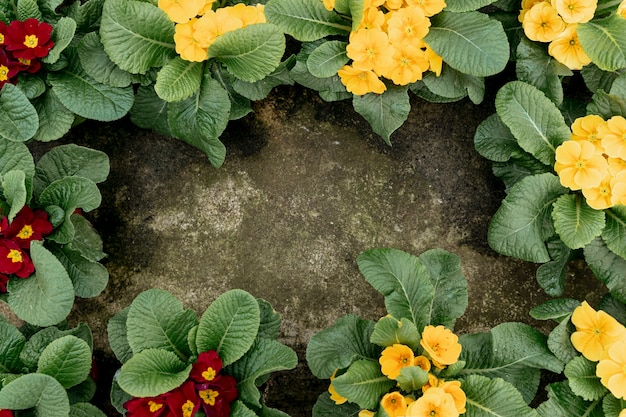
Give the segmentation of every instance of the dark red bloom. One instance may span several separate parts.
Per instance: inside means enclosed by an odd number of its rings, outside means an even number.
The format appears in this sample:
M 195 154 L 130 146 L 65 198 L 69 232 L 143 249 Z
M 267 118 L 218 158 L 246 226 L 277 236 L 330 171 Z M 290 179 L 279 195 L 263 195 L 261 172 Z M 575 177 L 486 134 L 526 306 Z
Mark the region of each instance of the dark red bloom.
M 9 277 L 8 276 L 4 274 L 0 274 L 0 293 L 6 293 L 7 291 L 7 286 L 9 279 Z M 0 413 L 0 417 L 2 417 L 1 411 Z
M 4 234 L 4 233 L 8 227 L 8 220 L 6 216 L 0 216 L 0 236 L 1 238 Z
M 7 24 L 2 21 L 0 21 L 0 47 L 4 45 L 5 43 L 7 28 Z
M 20 72 L 22 72 L 35 73 L 41 69 L 41 62 L 37 59 L 27 60 L 21 58 L 17 60 L 16 66 Z
M 19 68 L 16 61 L 10 59 L 6 52 L 0 48 L 0 89 L 7 83 L 13 82 L 13 78 L 18 74 Z
M 18 213 L 5 232 L 5 237 L 15 240 L 19 246 L 26 249 L 30 248 L 30 242 L 34 240 L 40 240 L 51 233 L 53 229 L 52 225 L 48 220 L 48 214 L 43 210 L 32 210 L 29 206 L 24 206 Z
M 207 417 L 229 417 L 231 409 L 231 403 L 237 398 L 238 392 L 236 387 L 237 383 L 234 377 L 222 374 L 211 383 L 201 384 L 196 386 L 200 397 L 202 401 L 202 407 Z
M 0 409 L 0 417 L 13 417 L 13 414 L 11 410 L 4 409 Z
M 171 416 L 166 401 L 166 394 L 156 397 L 134 398 L 124 403 L 123 406 L 127 411 L 125 415 L 128 417 L 166 417 Z
M 21 58 L 28 60 L 32 60 L 36 58 L 42 58 L 48 55 L 54 44 L 50 37 L 52 32 L 52 26 L 45 22 L 41 22 L 34 18 L 30 18 L 23 21 L 14 20 L 10 23 L 6 31 L 5 40 L 6 50 L 11 52 L 15 59 Z
M 2 239 L 0 242 L 0 273 L 7 274 L 14 274 L 21 278 L 26 278 L 34 272 L 34 266 L 31 260 L 24 250 L 20 248 L 18 244 L 12 240 L 6 239 Z
M 215 350 L 212 350 L 200 353 L 196 361 L 193 365 L 190 374 L 191 379 L 198 383 L 205 383 L 213 381 L 218 375 L 222 369 L 223 365 L 222 361 Z
M 167 403 L 173 417 L 193 417 L 200 406 L 200 399 L 195 389 L 195 385 L 193 381 L 189 380 L 175 390 L 171 391 L 167 394 Z

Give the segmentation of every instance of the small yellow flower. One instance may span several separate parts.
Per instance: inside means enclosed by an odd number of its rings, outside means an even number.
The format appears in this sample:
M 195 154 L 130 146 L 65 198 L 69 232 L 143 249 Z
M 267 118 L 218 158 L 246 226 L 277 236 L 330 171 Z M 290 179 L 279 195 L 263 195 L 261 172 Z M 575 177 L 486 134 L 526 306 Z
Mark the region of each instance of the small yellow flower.
M 599 133 L 602 138 L 602 145 L 606 153 L 609 157 L 626 159 L 626 119 L 621 116 L 612 116 L 603 126 L 599 127 Z
M 429 372 L 431 368 L 431 364 L 429 359 L 425 356 L 421 355 L 414 358 L 414 360 L 413 365 L 419 367 L 424 370 L 424 371 Z
M 395 46 L 402 47 L 404 43 L 414 44 L 419 40 L 423 39 L 428 33 L 430 25 L 430 20 L 425 16 L 423 11 L 418 6 L 409 6 L 401 9 L 393 13 L 391 17 L 387 20 L 387 32 L 389 36 L 389 41 Z
M 626 170 L 626 160 L 621 158 L 614 158 L 608 157 L 607 160 L 609 167 L 609 172 L 613 177 L 616 176 L 623 171 Z
M 556 157 L 555 170 L 559 176 L 560 182 L 564 187 L 568 187 L 573 190 L 579 190 L 585 188 L 597 188 L 608 173 L 608 163 L 604 157 L 595 153 L 595 146 L 591 143 L 587 141 L 570 141 L 563 142 L 556 150 Z
M 430 373 L 428 375 L 428 382 L 424 385 L 422 387 L 422 391 L 423 393 L 427 391 L 429 389 L 435 387 L 440 387 L 444 384 L 445 380 L 437 378 L 434 374 Z
M 422 333 L 421 345 L 430 357 L 434 365 L 439 368 L 456 363 L 461 352 L 462 347 L 458 341 L 458 336 L 448 329 L 441 325 L 437 326 L 428 325 Z
M 381 401 L 381 405 L 382 407 L 389 417 L 405 417 L 407 410 L 407 399 L 398 392 L 392 392 L 384 395 Z
M 383 350 L 379 359 L 379 362 L 381 366 L 381 372 L 389 378 L 392 379 L 396 379 L 400 374 L 401 369 L 405 367 L 412 366 L 414 362 L 414 352 L 408 346 L 400 344 L 394 344 L 394 345 L 387 347 Z
M 392 81 L 397 85 L 406 85 L 422 79 L 423 73 L 427 71 L 429 67 L 429 63 L 426 59 L 425 52 L 408 44 L 401 48 L 396 49 L 393 58 L 393 66 L 388 69 L 384 76 Z
M 552 0 L 553 5 L 563 19 L 567 23 L 584 23 L 589 21 L 593 18 L 597 5 L 597 0 Z
M 548 2 L 541 2 L 534 5 L 525 15 L 522 25 L 525 34 L 530 40 L 542 42 L 550 42 L 557 38 L 565 29 L 566 25 L 555 9 Z
M 324 7 L 329 11 L 331 11 L 334 9 L 335 5 L 335 0 L 323 0 Z
M 425 48 L 425 52 L 426 58 L 429 63 L 429 70 L 433 72 L 436 76 L 440 76 L 442 69 L 443 64 L 443 60 L 441 56 L 440 56 L 426 44 L 424 42 Z
M 608 348 L 607 355 L 600 360 L 596 368 L 596 375 L 599 377 L 602 384 L 609 389 L 614 396 L 620 399 L 626 400 L 626 335 L 622 339 L 616 342 Z
M 577 307 L 572 314 L 571 320 L 577 329 L 571 336 L 571 341 L 575 349 L 582 353 L 586 358 L 592 361 L 597 361 L 602 358 L 607 348 L 617 341 L 626 337 L 626 329 L 614 318 L 602 310 L 598 311 L 594 310 L 586 301 L 583 301 L 581 306 Z
M 577 30 L 577 24 L 571 24 L 566 27 L 564 31 L 559 35 L 549 44 L 548 51 L 549 55 L 553 56 L 556 60 L 573 70 L 580 70 L 582 67 L 591 63 L 591 59 L 587 55 L 580 44 L 576 30 Z
M 364 10 L 364 14 L 362 20 L 358 29 L 364 29 L 366 30 L 374 28 L 383 30 L 382 29 L 386 21 L 384 13 L 376 7 L 369 7 Z
M 384 2 L 384 6 L 387 10 L 391 11 L 394 11 L 398 10 L 404 6 L 404 0 L 387 0 Z
M 522 0 L 520 12 L 518 16 L 518 20 L 521 24 L 523 22 L 526 14 L 535 4 L 542 2 L 546 2 L 549 0 Z
M 216 11 L 208 11 L 194 23 L 195 37 L 198 41 L 199 45 L 204 48 L 208 48 L 215 40 L 217 38 L 225 33 L 238 29 L 243 27 L 243 22 L 238 18 L 232 15 L 223 8 Z
M 338 369 L 336 369 L 330 378 L 331 383 L 329 384 L 328 391 L 330 394 L 330 398 L 336 403 L 334 404 L 340 405 L 346 402 L 347 402 L 347 398 L 342 396 L 338 394 L 334 387 L 333 388 L 332 381 L 335 379 Z
M 205 0 L 158 0 L 158 7 L 164 11 L 173 22 L 178 23 L 184 23 L 197 16 L 199 12 L 205 5 Z
M 373 71 L 365 71 L 357 69 L 347 65 L 337 72 L 343 85 L 345 86 L 347 91 L 357 95 L 363 95 L 370 93 L 382 94 L 386 89 L 385 85 Z
M 592 208 L 598 210 L 602 210 L 608 208 L 612 206 L 612 189 L 611 184 L 612 176 L 608 174 L 601 182 L 598 187 L 590 188 L 583 188 L 582 192 L 586 200 L 588 205 Z
M 200 42 L 196 38 L 193 26 L 198 19 L 194 18 L 186 23 L 182 23 L 176 24 L 175 29 L 174 39 L 176 47 L 176 52 L 180 55 L 182 59 L 193 62 L 201 62 L 207 59 L 207 49 L 200 46 Z
M 378 75 L 382 74 L 390 67 L 393 62 L 392 57 L 395 49 L 389 43 L 388 35 L 381 30 L 374 28 L 367 30 L 361 29 L 351 33 L 348 46 L 346 48 L 347 56 L 353 60 L 352 66 L 357 69 L 364 71 L 372 70 Z
M 626 18 L 626 0 L 623 0 L 620 4 L 617 9 L 616 14 Z M 621 417 L 621 413 L 620 416 Z
M 374 417 L 376 413 L 372 411 L 363 409 L 365 410 L 363 410 L 359 411 L 358 416 L 359 417 Z
M 417 6 L 421 8 L 426 16 L 429 17 L 433 16 L 441 12 L 446 6 L 445 0 L 406 0 L 406 4 L 409 6 Z
M 442 388 L 431 388 L 421 397 L 409 405 L 406 411 L 406 417 L 458 417 L 459 413 L 455 405 L 454 399 L 450 394 L 445 392 Z
M 572 133 L 571 140 L 580 141 L 588 141 L 595 145 L 596 153 L 601 154 L 605 153 L 601 141 L 601 137 L 598 133 L 598 128 L 606 124 L 606 121 L 601 117 L 597 115 L 588 115 L 586 116 L 575 119 L 571 127 Z
M 233 6 L 225 8 L 231 16 L 238 18 L 242 23 L 242 27 L 246 27 L 250 25 L 258 23 L 262 23 L 260 19 L 264 20 L 264 16 L 263 12 L 259 13 L 258 7 L 252 5 L 248 6 L 243 3 L 239 3 Z
M 611 181 L 612 195 L 612 205 L 626 205 L 626 170 L 620 172 L 613 177 Z
M 441 387 L 445 392 L 451 395 L 454 401 L 455 406 L 459 414 L 462 414 L 466 412 L 466 402 L 467 400 L 466 395 L 461 388 L 461 381 L 445 381 Z

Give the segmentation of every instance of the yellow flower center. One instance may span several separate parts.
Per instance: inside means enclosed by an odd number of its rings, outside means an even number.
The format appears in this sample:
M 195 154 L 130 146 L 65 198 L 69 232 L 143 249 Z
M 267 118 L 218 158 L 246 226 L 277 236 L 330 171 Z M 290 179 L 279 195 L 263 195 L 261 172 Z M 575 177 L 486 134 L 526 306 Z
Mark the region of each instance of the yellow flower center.
M 212 367 L 208 367 L 207 370 L 202 373 L 202 377 L 206 379 L 207 381 L 211 381 L 215 378 L 216 374 L 216 372 Z
M 435 410 L 431 410 L 429 414 L 431 417 L 435 417 L 437 416 L 437 412 Z
M 33 230 L 31 226 L 32 225 L 24 225 L 22 229 L 18 232 L 17 237 L 21 239 L 26 239 L 30 238 L 33 234 Z
M 211 406 L 214 406 L 219 393 L 218 391 L 214 391 L 210 389 L 206 389 L 208 390 L 203 390 L 199 391 L 199 395 L 203 400 L 205 403 Z
M 185 404 L 181 407 L 183 413 L 183 417 L 191 417 L 192 413 L 193 413 L 194 405 L 192 401 L 188 400 L 187 400 Z
M 578 160 L 575 164 L 575 168 L 580 169 L 584 169 L 586 165 L 585 161 L 583 160 Z
M 8 75 L 9 71 L 8 67 L 4 66 L 5 65 L 0 65 L 0 81 L 7 81 L 8 79 Z
M 149 409 L 149 411 L 153 413 L 159 410 L 163 407 L 163 404 L 160 404 L 153 401 L 148 401 Z
M 18 58 L 18 61 L 23 64 L 26 65 L 30 65 L 31 61 L 31 60 L 20 58 Z
M 5 39 L 4 35 L 0 33 L 0 44 L 4 44 L 4 39 Z
M 370 48 L 366 50 L 368 55 L 370 58 L 374 58 L 376 54 L 376 51 Z
M 10 258 L 13 263 L 18 263 L 23 262 L 21 251 L 13 249 L 11 249 L 8 254 L 7 257 L 9 260 Z
M 38 46 L 38 39 L 36 35 L 27 35 L 25 38 L 24 43 L 23 43 L 26 47 L 30 48 L 34 48 Z
M 576 46 L 576 41 L 575 39 L 571 39 L 569 42 L 570 45 L 572 46 Z

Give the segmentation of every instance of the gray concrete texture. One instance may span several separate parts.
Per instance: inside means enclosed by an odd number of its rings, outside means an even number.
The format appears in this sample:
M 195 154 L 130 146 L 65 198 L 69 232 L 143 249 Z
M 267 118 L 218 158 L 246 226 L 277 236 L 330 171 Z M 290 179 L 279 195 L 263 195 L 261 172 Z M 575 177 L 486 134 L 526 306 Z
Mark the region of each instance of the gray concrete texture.
M 442 248 L 460 256 L 462 268 L 468 281 L 469 307 L 457 324 L 457 333 L 484 331 L 504 321 L 519 321 L 537 325 L 547 333 L 553 324 L 533 321 L 528 314 L 530 308 L 548 299 L 533 278 L 537 265 L 498 255 L 486 245 L 488 224 L 504 196 L 503 184 L 491 174 L 491 164 L 475 152 L 472 139 L 477 125 L 493 111 L 492 98 L 477 106 L 466 100 L 449 104 L 430 104 L 414 97 L 408 121 L 392 136 L 393 147 L 388 147 L 353 110 L 349 101 L 325 103 L 314 93 L 297 87 L 279 87 L 266 99 L 254 104 L 254 113 L 231 123 L 222 138 L 229 150 L 224 166 L 216 171 L 201 152 L 179 141 L 136 128 L 127 121 L 105 124 L 88 122 L 74 129 L 62 142 L 73 142 L 107 152 L 111 160 L 111 176 L 101 187 L 104 202 L 98 210 L 88 215 L 104 239 L 110 282 L 103 294 L 94 299 L 78 300 L 69 321 L 88 323 L 94 332 L 96 353 L 106 379 L 116 366 L 106 339 L 106 320 L 130 303 L 139 292 L 154 287 L 166 289 L 200 314 L 221 292 L 238 287 L 269 301 L 282 316 L 281 341 L 298 351 L 300 363 L 295 370 L 276 374 L 265 388 L 266 403 L 297 417 L 310 416 L 316 397 L 326 389 L 327 381 L 317 381 L 307 369 L 303 354 L 310 337 L 349 312 L 374 321 L 385 314 L 382 297 L 359 275 L 355 260 L 360 252 L 373 248 L 394 247 L 416 255 L 433 248 Z M 566 296 L 597 301 L 604 290 L 583 264 L 574 264 L 569 271 Z

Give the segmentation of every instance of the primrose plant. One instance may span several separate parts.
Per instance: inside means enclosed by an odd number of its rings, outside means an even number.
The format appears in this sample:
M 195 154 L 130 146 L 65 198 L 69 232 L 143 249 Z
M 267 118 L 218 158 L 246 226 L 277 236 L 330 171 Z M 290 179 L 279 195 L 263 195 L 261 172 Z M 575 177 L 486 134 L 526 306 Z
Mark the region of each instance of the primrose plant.
M 106 287 L 108 280 L 108 271 L 99 261 L 105 257 L 102 240 L 82 213 L 96 209 L 101 204 L 101 195 L 96 184 L 107 179 L 109 171 L 109 158 L 102 152 L 74 145 L 66 145 L 55 147 L 41 157 L 36 165 L 29 150 L 24 143 L 0 140 L 0 300 L 5 301 L 20 319 L 37 326 L 51 326 L 64 320 L 70 312 L 76 296 L 84 298 L 96 297 Z
M 561 373 L 564 364 L 548 350 L 547 337 L 533 327 L 520 323 L 502 323 L 486 333 L 465 334 L 459 337 L 453 332 L 456 319 L 462 316 L 468 304 L 467 283 L 461 271 L 459 257 L 440 249 L 430 250 L 417 257 L 395 249 L 376 249 L 362 253 L 357 260 L 360 271 L 368 282 L 384 296 L 388 315 L 375 322 L 350 315 L 338 319 L 335 324 L 311 337 L 306 354 L 307 362 L 314 375 L 321 379 L 330 379 L 328 392 L 321 394 L 313 410 L 313 416 L 348 416 L 371 417 L 376 416 L 407 417 L 442 416 L 448 417 L 497 415 L 505 417 L 536 416 L 536 411 L 528 405 L 535 397 L 539 384 L 541 368 Z
M 271 372 L 295 368 L 298 358 L 293 350 L 277 341 L 281 322 L 280 316 L 267 301 L 256 299 L 247 292 L 237 289 L 226 292 L 214 300 L 198 320 L 194 310 L 184 309 L 180 301 L 164 290 L 152 289 L 139 294 L 132 303 L 109 321 L 108 334 L 112 349 L 122 365 L 115 377 L 111 393 L 112 402 L 119 412 L 129 417 L 160 416 L 203 416 L 212 417 L 283 416 L 287 415 L 263 404 L 259 387 L 268 380 Z

